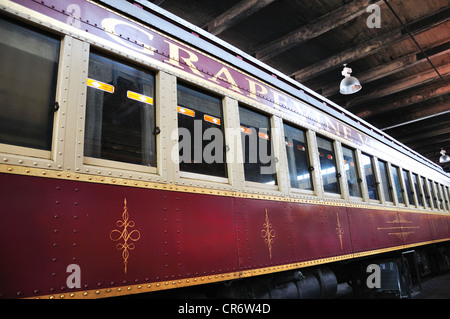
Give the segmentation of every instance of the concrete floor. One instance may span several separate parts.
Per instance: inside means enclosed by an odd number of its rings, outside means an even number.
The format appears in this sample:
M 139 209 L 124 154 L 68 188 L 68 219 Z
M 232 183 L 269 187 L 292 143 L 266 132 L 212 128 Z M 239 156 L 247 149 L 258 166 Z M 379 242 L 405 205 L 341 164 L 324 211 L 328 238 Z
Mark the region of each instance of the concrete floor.
M 450 299 L 450 272 L 443 273 L 444 274 L 430 278 L 422 278 L 422 291 L 420 291 L 419 287 L 416 283 L 411 294 L 412 299 Z M 355 297 L 352 292 L 352 288 L 346 284 L 341 284 L 338 286 L 338 290 L 336 298 L 339 299 L 359 299 L 374 298 L 369 296 L 363 296 Z
M 429 279 L 424 279 L 422 283 L 422 292 L 417 292 L 419 293 L 413 295 L 413 299 L 450 299 L 450 271 L 439 276 L 434 277 Z

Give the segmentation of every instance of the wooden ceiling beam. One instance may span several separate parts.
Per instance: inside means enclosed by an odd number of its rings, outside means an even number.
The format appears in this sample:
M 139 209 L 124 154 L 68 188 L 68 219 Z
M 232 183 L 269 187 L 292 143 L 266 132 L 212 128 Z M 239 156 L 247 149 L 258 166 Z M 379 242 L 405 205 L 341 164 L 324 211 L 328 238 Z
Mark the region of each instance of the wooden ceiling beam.
M 281 37 L 273 41 L 258 48 L 254 53 L 255 57 L 261 61 L 265 61 L 286 51 L 298 45 L 323 34 L 365 13 L 367 8 L 372 2 L 371 0 L 363 0 L 361 1 L 353 1 L 332 11 Z M 384 1 L 377 0 L 374 4 L 382 5 Z
M 391 83 L 387 83 L 379 88 L 369 93 L 362 96 L 357 97 L 351 100 L 346 103 L 347 109 L 351 110 L 354 106 L 376 99 L 397 93 L 430 82 L 439 78 L 439 76 L 434 69 L 429 69 L 429 70 Z M 450 64 L 447 64 L 437 68 L 440 75 L 444 78 L 448 78 L 450 75 Z
M 365 85 L 371 82 L 396 73 L 416 65 L 423 63 L 428 63 L 427 59 L 423 55 L 423 54 L 418 50 L 407 55 L 405 55 L 392 61 L 372 68 L 363 73 L 356 75 L 361 84 Z M 444 42 L 435 43 L 431 48 L 425 50 L 429 58 L 433 59 L 441 56 L 450 53 L 450 42 L 446 38 Z M 322 88 L 322 96 L 329 97 L 335 94 L 339 93 L 339 85 L 336 83 Z
M 356 46 L 348 49 L 338 54 L 325 59 L 305 68 L 291 74 L 289 75 L 300 82 L 304 82 L 327 72 L 335 68 L 340 67 L 345 63 L 348 63 L 355 60 L 360 59 L 373 54 L 385 46 L 390 46 L 408 38 L 408 35 L 403 34 L 400 28 L 383 34 Z
M 203 26 L 203 28 L 214 35 L 217 35 L 236 24 L 242 20 L 246 18 L 275 1 L 276 0 L 243 0 L 238 3 L 234 6 L 213 20 Z
M 405 144 L 430 138 L 436 136 L 449 133 L 449 129 L 448 125 L 442 123 L 450 121 L 450 114 L 445 114 L 440 117 L 440 119 L 435 118 L 427 121 L 423 121 L 420 126 L 411 124 L 411 125 L 393 129 L 387 131 L 388 134 L 394 137 L 400 141 Z
M 450 151 L 449 146 L 450 148 L 450 133 L 446 134 L 444 134 L 438 138 L 433 139 L 433 141 L 427 140 L 419 142 L 421 143 L 412 144 L 415 148 L 415 150 L 421 154 L 422 154 L 427 157 L 440 157 L 439 151 L 442 148 L 447 151 Z
M 372 124 L 378 128 L 382 130 L 386 130 L 393 129 L 397 127 L 408 125 L 414 123 L 421 125 L 418 122 L 449 113 L 450 113 L 450 101 L 446 99 L 443 103 L 442 101 L 427 106 L 419 105 L 403 108 L 395 112 L 391 112 L 389 117 L 383 116 L 379 116 L 375 118 L 368 118 L 365 120 Z
M 402 27 L 383 33 L 382 34 L 333 56 L 297 71 L 289 75 L 302 83 L 310 79 L 325 73 L 342 65 L 373 54 L 385 47 L 391 46 L 403 40 L 409 39 L 409 34 Z M 407 26 L 411 34 L 418 34 L 429 30 L 445 22 L 450 20 L 450 8 L 447 8 L 431 15 L 423 18 Z
M 450 94 L 450 85 L 443 86 L 441 80 L 439 80 L 432 84 L 413 92 L 413 93 L 401 95 L 395 99 L 385 100 L 381 103 L 378 104 L 374 103 L 362 105 L 364 109 L 357 111 L 355 110 L 353 113 L 361 118 L 367 119 L 377 115 L 396 110 L 406 107 L 406 106 L 415 104 L 426 101 L 430 99 L 445 95 L 446 94 Z
M 450 133 L 446 132 L 448 133 L 440 134 L 442 135 L 432 137 L 432 139 L 428 138 L 419 141 L 411 142 L 407 144 L 409 147 L 422 154 L 427 153 L 434 153 L 436 149 L 438 154 L 439 150 L 442 148 L 446 149 L 447 153 L 450 149 L 445 148 L 450 144 Z
M 426 145 L 432 143 L 438 143 L 445 137 L 440 137 L 448 134 L 448 129 L 446 132 L 445 128 L 440 128 L 442 129 L 437 129 L 429 131 L 424 134 L 419 136 L 419 135 L 415 133 L 409 137 L 401 138 L 391 134 L 395 139 L 411 148 L 412 149 L 416 150 L 422 145 Z

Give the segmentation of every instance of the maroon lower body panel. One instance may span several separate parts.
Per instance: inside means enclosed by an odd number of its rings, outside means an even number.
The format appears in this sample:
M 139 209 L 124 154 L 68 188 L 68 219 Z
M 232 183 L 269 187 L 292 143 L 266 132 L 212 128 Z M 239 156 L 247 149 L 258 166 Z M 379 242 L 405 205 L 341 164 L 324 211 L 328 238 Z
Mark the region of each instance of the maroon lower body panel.
M 407 247 L 450 239 L 450 217 L 443 214 L 413 213 L 289 202 L 138 188 L 7 174 L 0 174 L 1 195 L 0 252 L 1 267 L 0 278 L 0 298 L 21 298 L 69 294 L 73 292 L 90 291 L 89 297 L 95 297 L 95 291 L 127 286 L 145 285 L 166 289 L 182 281 L 184 285 L 199 284 L 195 278 L 204 277 L 227 281 L 232 273 L 239 276 L 242 272 L 276 266 L 298 264 L 303 267 L 314 261 L 326 262 Z M 66 267 L 74 264 L 79 266 L 80 287 L 69 288 L 67 280 L 72 273 Z

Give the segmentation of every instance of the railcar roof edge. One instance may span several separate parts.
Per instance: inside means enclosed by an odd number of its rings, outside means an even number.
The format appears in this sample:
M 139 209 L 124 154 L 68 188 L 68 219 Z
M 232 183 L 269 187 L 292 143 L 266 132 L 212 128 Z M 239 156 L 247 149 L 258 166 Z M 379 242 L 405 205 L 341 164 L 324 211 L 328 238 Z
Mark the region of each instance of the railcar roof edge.
M 442 174 L 450 178 L 450 174 L 444 172 L 443 168 L 372 125 L 331 101 L 277 70 L 269 66 L 237 48 L 202 29 L 154 4 L 146 0 L 134 0 L 133 2 L 144 7 L 144 10 L 128 1 L 119 2 L 112 0 L 90 0 L 114 9 L 145 24 L 177 38 L 213 56 L 231 64 L 248 73 L 264 81 L 269 83 L 290 94 L 301 99 L 311 105 L 355 128 L 377 140 L 416 160 Z

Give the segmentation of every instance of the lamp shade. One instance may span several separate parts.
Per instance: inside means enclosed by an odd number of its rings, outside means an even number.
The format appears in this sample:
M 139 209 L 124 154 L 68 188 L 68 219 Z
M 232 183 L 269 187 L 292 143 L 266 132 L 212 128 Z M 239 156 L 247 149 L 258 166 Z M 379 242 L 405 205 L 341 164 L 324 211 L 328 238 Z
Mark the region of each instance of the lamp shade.
M 450 162 L 450 156 L 448 155 L 446 155 L 446 151 L 443 149 L 441 149 L 440 154 L 442 155 L 439 160 L 440 163 L 445 163 Z
M 358 79 L 352 76 L 347 76 L 341 81 L 340 86 L 340 93 L 346 95 L 355 93 L 361 90 L 362 87 Z

